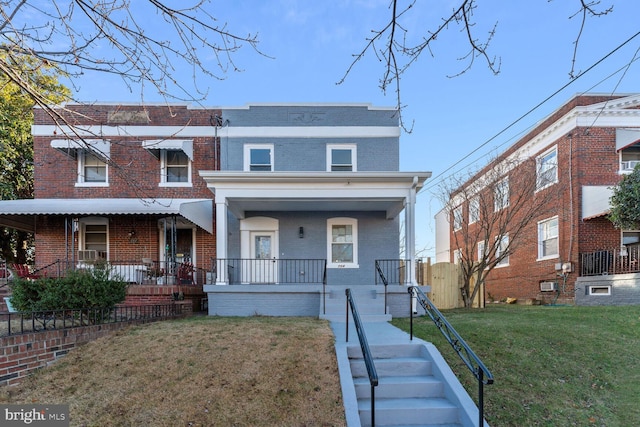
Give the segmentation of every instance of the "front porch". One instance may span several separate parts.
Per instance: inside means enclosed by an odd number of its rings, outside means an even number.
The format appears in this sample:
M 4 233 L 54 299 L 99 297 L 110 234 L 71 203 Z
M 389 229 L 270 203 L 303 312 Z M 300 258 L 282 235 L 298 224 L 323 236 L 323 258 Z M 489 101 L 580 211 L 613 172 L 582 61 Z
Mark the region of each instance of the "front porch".
M 636 244 L 614 249 L 602 250 L 580 254 L 580 274 L 575 285 L 575 301 L 576 305 L 594 306 L 599 305 L 631 305 L 640 304 L 640 246 Z

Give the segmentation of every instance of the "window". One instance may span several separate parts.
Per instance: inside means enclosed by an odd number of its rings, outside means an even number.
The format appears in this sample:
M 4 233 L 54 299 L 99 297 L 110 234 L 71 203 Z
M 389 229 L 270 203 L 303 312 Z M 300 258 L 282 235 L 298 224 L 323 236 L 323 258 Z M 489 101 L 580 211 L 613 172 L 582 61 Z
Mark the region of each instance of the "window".
M 335 268 L 358 268 L 357 225 L 357 220 L 350 218 L 333 218 L 327 220 L 328 246 L 328 253 L 327 255 L 329 260 L 328 267 Z
M 509 206 L 509 183 L 508 178 L 506 178 L 496 183 L 494 190 L 494 209 L 496 212 L 508 206 Z
M 480 212 L 480 201 L 478 197 L 475 197 L 469 201 L 469 224 L 473 224 L 479 220 Z
M 79 239 L 79 246 L 78 261 L 92 261 L 98 259 L 107 259 L 108 243 L 108 220 L 105 218 L 87 218 L 79 220 L 79 228 L 80 232 Z
M 622 245 L 635 245 L 640 244 L 640 231 L 628 231 L 626 230 L 622 232 Z
M 546 220 L 538 222 L 538 259 L 543 259 L 557 257 L 559 253 L 558 224 L 558 216 Z
M 610 296 L 611 294 L 611 288 L 610 284 L 605 286 L 588 286 L 588 295 L 605 296 Z
M 539 190 L 557 182 L 558 178 L 557 148 L 554 148 L 540 156 L 536 160 L 536 169 L 537 173 L 536 180 L 536 189 Z
M 78 150 L 78 184 L 89 186 L 96 186 L 108 184 L 107 177 L 107 164 L 97 156 L 88 151 L 82 150 Z
M 640 147 L 635 145 L 626 148 L 620 152 L 620 173 L 628 173 L 632 172 L 636 165 L 640 164 Z
M 454 231 L 460 230 L 462 227 L 463 217 L 463 213 L 462 206 L 459 206 L 453 210 L 453 225 Z
M 499 243 L 496 249 L 496 259 L 499 259 L 508 249 L 509 239 L 506 235 L 501 238 Z M 509 265 L 509 255 L 507 254 L 501 259 L 496 263 L 496 267 L 507 266 Z
M 350 144 L 335 144 L 331 145 L 327 145 L 327 171 L 344 172 L 357 171 L 356 162 L 356 145 Z
M 462 249 L 455 249 L 453 253 L 453 263 L 456 264 L 461 264 L 462 258 Z
M 484 254 L 486 242 L 484 241 L 479 241 L 477 244 L 477 260 L 480 261 L 484 259 L 485 254 Z
M 167 186 L 174 186 L 191 185 L 191 163 L 188 156 L 182 150 L 161 150 L 161 161 L 162 172 L 161 177 L 161 183 Z
M 273 162 L 273 145 L 269 144 L 248 144 L 244 146 L 244 171 L 274 171 Z

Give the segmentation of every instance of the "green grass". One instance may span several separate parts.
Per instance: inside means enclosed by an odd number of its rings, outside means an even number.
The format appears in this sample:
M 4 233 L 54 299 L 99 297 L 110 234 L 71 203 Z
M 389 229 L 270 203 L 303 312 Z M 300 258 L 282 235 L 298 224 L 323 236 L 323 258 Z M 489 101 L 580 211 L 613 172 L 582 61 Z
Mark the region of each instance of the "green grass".
M 442 313 L 485 364 L 494 376 L 495 384 L 485 386 L 485 417 L 491 426 L 599 426 L 616 427 L 640 426 L 640 306 L 609 307 L 536 306 L 492 305 L 483 310 L 447 310 Z M 471 396 L 477 403 L 478 383 L 429 318 L 425 316 L 414 320 L 414 334 L 424 340 L 434 342 Z M 394 319 L 393 324 L 409 331 L 409 319 Z

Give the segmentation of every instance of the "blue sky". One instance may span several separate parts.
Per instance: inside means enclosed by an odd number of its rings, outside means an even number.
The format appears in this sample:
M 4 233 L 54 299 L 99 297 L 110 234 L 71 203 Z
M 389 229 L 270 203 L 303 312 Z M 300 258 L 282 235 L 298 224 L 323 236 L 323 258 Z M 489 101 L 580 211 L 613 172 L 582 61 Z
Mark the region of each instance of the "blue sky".
M 401 169 L 405 171 L 431 171 L 434 178 L 418 196 L 417 217 L 417 248 L 424 257 L 435 255 L 433 217 L 441 206 L 437 196 L 439 180 L 452 173 L 461 174 L 475 163 L 476 167 L 488 160 L 482 156 L 504 150 L 528 129 L 579 92 L 628 93 L 640 92 L 640 65 L 635 62 L 625 69 L 640 53 L 640 35 L 501 135 L 487 143 L 494 136 L 569 82 L 575 40 L 580 31 L 580 16 L 569 19 L 579 8 L 579 0 L 521 0 L 517 1 L 479 0 L 474 14 L 476 35 L 482 39 L 497 22 L 497 31 L 488 52 L 501 58 L 501 71 L 496 77 L 479 58 L 469 72 L 451 79 L 468 64 L 457 59 L 467 54 L 468 48 L 460 27 L 452 27 L 433 44 L 431 55 L 426 54 L 409 69 L 401 83 L 405 122 L 414 122 L 412 133 L 401 135 Z M 353 55 L 361 51 L 371 30 L 381 28 L 389 17 L 389 0 L 344 0 L 324 1 L 290 0 L 221 0 L 212 2 L 211 7 L 220 22 L 226 22 L 230 31 L 237 34 L 258 33 L 259 49 L 270 57 L 258 55 L 248 47 L 242 48 L 233 58 L 240 72 L 229 71 L 223 81 L 199 76 L 199 85 L 209 89 L 207 99 L 201 103 L 207 106 L 234 106 L 257 102 L 363 102 L 392 107 L 396 101 L 394 92 L 383 94 L 377 86 L 383 71 L 382 65 L 371 53 L 356 65 L 343 84 L 337 85 L 352 61 Z M 590 19 L 583 30 L 575 63 L 576 72 L 586 70 L 639 31 L 640 2 L 633 0 L 602 0 L 599 10 L 614 4 L 614 11 L 606 16 Z M 79 83 L 77 98 L 84 101 L 119 102 L 140 102 L 140 92 L 130 91 L 116 78 L 89 75 Z M 431 1 L 419 0 L 402 23 L 414 40 L 428 28 L 434 28 L 460 1 Z M 177 70 L 175 77 L 182 82 L 190 82 L 191 69 Z M 155 93 L 145 92 L 144 99 L 152 103 L 162 100 Z M 459 164 L 460 160 L 480 146 L 484 147 Z

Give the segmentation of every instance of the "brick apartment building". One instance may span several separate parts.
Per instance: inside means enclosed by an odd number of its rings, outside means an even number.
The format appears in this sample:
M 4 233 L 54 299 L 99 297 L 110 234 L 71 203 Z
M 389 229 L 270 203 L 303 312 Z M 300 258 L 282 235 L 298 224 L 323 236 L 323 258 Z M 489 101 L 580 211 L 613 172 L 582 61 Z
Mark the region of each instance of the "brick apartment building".
M 478 186 L 484 175 L 498 166 L 510 162 L 518 162 L 504 176 L 508 192 L 502 204 L 508 211 L 510 198 L 518 197 L 527 179 L 534 187 L 525 195 L 529 203 L 545 200 L 519 235 L 517 244 L 505 259 L 488 274 L 485 297 L 499 300 L 509 297 L 524 299 L 534 298 L 549 302 L 562 301 L 583 304 L 628 303 L 640 296 L 637 284 L 640 237 L 640 230 L 617 230 L 607 218 L 611 188 L 618 183 L 622 174 L 629 173 L 640 161 L 640 95 L 609 95 L 587 94 L 574 97 L 538 124 L 532 130 L 479 172 L 461 188 Z M 477 207 L 467 201 L 452 209 L 444 209 L 436 215 L 437 232 L 436 241 L 436 262 L 454 262 L 461 253 L 477 254 L 478 248 L 458 248 L 454 243 L 463 223 L 473 229 Z M 494 209 L 489 209 L 487 215 L 494 215 Z

